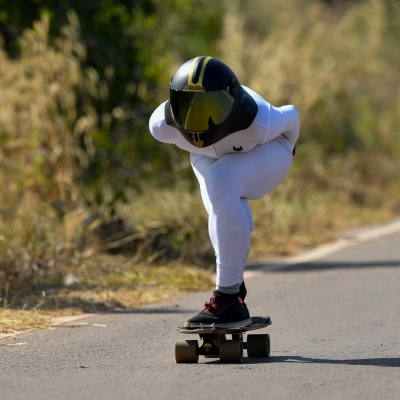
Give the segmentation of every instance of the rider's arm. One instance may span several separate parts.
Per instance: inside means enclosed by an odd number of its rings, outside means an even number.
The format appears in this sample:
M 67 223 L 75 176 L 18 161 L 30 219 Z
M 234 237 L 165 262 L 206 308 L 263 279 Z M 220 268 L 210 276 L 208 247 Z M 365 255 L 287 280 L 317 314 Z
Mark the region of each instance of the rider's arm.
M 164 111 L 165 107 L 165 103 L 162 103 L 153 113 L 150 118 L 149 123 L 149 127 L 150 131 L 154 138 L 161 142 L 174 144 L 176 141 L 176 136 L 180 134 L 176 129 L 171 126 L 166 124 Z
M 264 144 L 265 143 L 272 140 L 280 134 L 283 134 L 291 143 L 294 146 L 299 136 L 300 131 L 299 116 L 298 112 L 295 106 L 291 105 L 286 105 L 281 107 L 276 107 L 270 106 L 269 119 L 268 126 L 264 140 Z

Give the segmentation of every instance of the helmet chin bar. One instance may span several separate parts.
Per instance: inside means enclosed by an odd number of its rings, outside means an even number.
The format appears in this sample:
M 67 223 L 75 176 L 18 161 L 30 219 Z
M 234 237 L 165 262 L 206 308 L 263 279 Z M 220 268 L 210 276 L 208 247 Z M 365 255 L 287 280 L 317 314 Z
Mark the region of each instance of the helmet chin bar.
M 206 146 L 203 146 L 204 141 L 200 139 L 202 139 L 203 134 L 198 132 L 191 132 L 187 131 L 190 135 L 191 139 L 191 143 L 195 145 L 197 147 L 202 148 Z

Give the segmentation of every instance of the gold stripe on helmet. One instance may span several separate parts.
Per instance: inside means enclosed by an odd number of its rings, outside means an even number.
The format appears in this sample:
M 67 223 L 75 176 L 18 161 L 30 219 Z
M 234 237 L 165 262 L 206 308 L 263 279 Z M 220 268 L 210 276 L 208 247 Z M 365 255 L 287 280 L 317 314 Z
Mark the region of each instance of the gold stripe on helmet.
M 202 83 L 206 67 L 206 66 L 212 57 L 207 57 L 204 61 L 202 67 L 199 79 L 199 85 L 202 86 Z
M 194 68 L 196 64 L 199 57 L 195 57 L 197 58 L 194 58 L 190 66 L 190 69 L 188 77 L 188 85 L 194 85 L 193 81 L 192 80 L 193 78 Z
M 193 79 L 193 75 L 196 64 L 199 57 L 196 57 L 192 62 L 190 67 L 190 71 L 188 77 L 188 83 L 183 90 L 186 91 L 205 91 L 205 89 L 202 85 L 202 83 L 207 63 L 209 62 L 212 57 L 206 57 L 206 58 L 203 63 L 201 69 L 198 83 L 195 84 L 192 79 Z

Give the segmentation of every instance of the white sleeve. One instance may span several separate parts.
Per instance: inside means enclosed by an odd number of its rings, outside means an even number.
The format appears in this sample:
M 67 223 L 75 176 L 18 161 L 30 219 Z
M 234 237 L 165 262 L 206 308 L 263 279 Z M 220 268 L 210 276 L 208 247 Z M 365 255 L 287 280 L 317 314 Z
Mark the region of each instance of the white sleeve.
M 173 127 L 166 124 L 164 110 L 166 101 L 164 102 L 154 111 L 150 118 L 149 123 L 149 128 L 151 133 L 154 138 L 161 142 L 175 144 L 176 140 L 176 136 L 180 133 Z
M 291 143 L 294 146 L 298 138 L 300 132 L 299 115 L 296 107 L 292 105 L 288 105 L 280 107 L 273 107 L 271 104 L 269 112 L 269 119 L 268 126 L 265 137 L 264 143 L 268 142 L 274 139 L 282 133 Z

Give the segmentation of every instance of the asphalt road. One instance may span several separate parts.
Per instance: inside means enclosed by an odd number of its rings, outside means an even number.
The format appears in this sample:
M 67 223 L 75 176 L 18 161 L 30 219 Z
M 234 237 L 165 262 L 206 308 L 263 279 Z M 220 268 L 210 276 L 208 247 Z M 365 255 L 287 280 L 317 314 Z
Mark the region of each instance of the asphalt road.
M 174 358 L 174 341 L 189 337 L 175 332 L 175 327 L 200 309 L 211 293 L 197 293 L 171 303 L 137 309 L 122 313 L 102 315 L 79 321 L 107 326 L 87 326 L 38 331 L 0 341 L 0 400 L 35 399 L 224 399 L 400 399 L 400 233 L 394 233 L 368 242 L 355 245 L 315 261 L 272 268 L 270 264 L 257 265 L 249 269 L 247 284 L 249 293 L 246 301 L 252 315 L 271 315 L 272 326 L 257 332 L 271 334 L 271 357 L 258 359 L 245 357 L 243 364 L 221 364 L 218 360 L 201 358 L 199 364 L 176 364 Z M 4 346 L 21 342 L 26 344 L 18 346 Z

